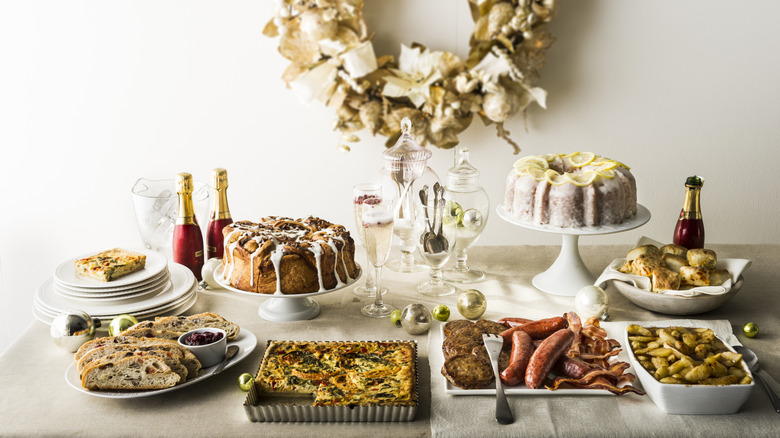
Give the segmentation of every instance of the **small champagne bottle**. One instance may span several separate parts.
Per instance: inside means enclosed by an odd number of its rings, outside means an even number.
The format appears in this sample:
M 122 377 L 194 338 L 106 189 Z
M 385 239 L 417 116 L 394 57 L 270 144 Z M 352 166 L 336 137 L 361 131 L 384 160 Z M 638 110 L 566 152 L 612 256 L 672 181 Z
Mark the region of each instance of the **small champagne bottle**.
M 207 259 L 216 258 L 222 258 L 224 251 L 224 239 L 222 229 L 233 222 L 229 209 L 227 197 L 228 179 L 226 170 L 221 168 L 212 169 L 213 200 L 209 223 L 207 229 Z
M 192 195 L 193 187 L 192 175 L 188 173 L 178 173 L 177 178 L 177 190 L 179 202 L 179 207 L 173 235 L 173 257 L 174 261 L 187 267 L 192 271 L 198 281 L 202 280 L 201 272 L 204 262 L 203 238 L 194 211 Z
M 704 179 L 698 176 L 692 176 L 687 178 L 685 185 L 686 191 L 683 206 L 674 231 L 673 243 L 689 249 L 703 248 L 705 240 L 705 233 L 701 210 L 700 197 Z

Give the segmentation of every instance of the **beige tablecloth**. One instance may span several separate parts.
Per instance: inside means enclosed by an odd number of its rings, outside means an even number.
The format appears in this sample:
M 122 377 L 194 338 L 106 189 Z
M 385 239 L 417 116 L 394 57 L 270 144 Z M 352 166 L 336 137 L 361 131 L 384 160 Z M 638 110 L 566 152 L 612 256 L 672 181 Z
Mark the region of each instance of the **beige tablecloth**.
M 153 397 L 117 400 L 87 396 L 68 386 L 63 376 L 73 357 L 53 345 L 46 324 L 34 321 L 0 358 L 0 436 L 33 435 L 138 436 L 365 436 L 369 435 L 418 436 L 608 436 L 776 436 L 780 428 L 780 415 L 774 412 L 765 393 L 758 385 L 739 414 L 724 416 L 684 416 L 663 414 L 647 396 L 561 395 L 509 396 L 517 421 L 504 427 L 495 423 L 493 396 L 453 396 L 444 393 L 444 382 L 439 373 L 441 361 L 438 321 L 427 335 L 412 336 L 386 321 L 364 318 L 358 310 L 367 300 L 353 297 L 352 287 L 317 297 L 322 313 L 312 320 L 280 323 L 266 321 L 257 316 L 257 308 L 266 297 L 251 297 L 221 290 L 200 292 L 198 301 L 188 314 L 210 311 L 222 314 L 258 336 L 258 348 L 242 362 L 212 378 L 186 388 Z M 420 405 L 415 422 L 388 424 L 359 423 L 351 424 L 253 423 L 248 420 L 242 407 L 246 395 L 235 383 L 241 372 L 255 372 L 268 339 L 352 340 L 357 339 L 413 339 L 419 343 Z M 776 293 L 780 278 L 780 245 L 712 245 L 719 255 L 755 260 L 745 277 L 745 287 L 730 301 L 717 310 L 690 318 L 711 321 L 728 320 L 740 342 L 757 351 L 764 369 L 780 379 L 780 352 L 777 348 L 780 325 L 777 314 Z M 488 298 L 487 319 L 511 315 L 538 318 L 557 315 L 573 309 L 573 298 L 548 295 L 531 286 L 533 276 L 546 269 L 556 258 L 560 247 L 477 247 L 470 250 L 470 264 L 489 273 L 485 281 L 468 286 L 481 290 Z M 415 287 L 427 274 L 400 274 L 385 270 L 385 284 L 390 290 L 385 300 L 399 308 L 416 301 L 432 307 L 440 303 L 449 305 L 457 319 L 456 295 L 437 299 L 416 294 Z M 618 335 L 627 321 L 652 321 L 673 319 L 637 307 L 609 287 L 611 323 L 605 324 L 609 333 Z M 613 259 L 631 249 L 626 246 L 580 246 L 581 254 L 589 269 L 596 275 Z M 760 336 L 751 340 L 740 334 L 743 323 L 754 320 L 761 328 Z M 31 293 L 37 285 L 31 285 L 30 290 L 11 293 Z

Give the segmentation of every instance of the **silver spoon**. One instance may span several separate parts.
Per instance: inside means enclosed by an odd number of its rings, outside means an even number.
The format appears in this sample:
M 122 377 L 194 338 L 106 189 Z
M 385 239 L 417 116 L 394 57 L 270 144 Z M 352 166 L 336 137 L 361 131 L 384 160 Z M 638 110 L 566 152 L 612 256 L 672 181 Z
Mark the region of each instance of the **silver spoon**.
M 217 367 L 212 374 L 215 375 L 219 373 L 223 370 L 225 366 L 236 353 L 238 352 L 239 348 L 237 345 L 230 345 L 227 349 L 225 357 L 221 363 Z
M 776 381 L 765 371 L 760 368 L 758 359 L 755 353 L 746 347 L 742 346 L 732 346 L 738 353 L 742 354 L 744 360 L 757 380 L 763 385 L 777 413 L 780 413 L 780 398 L 769 385 L 768 380 L 777 385 Z

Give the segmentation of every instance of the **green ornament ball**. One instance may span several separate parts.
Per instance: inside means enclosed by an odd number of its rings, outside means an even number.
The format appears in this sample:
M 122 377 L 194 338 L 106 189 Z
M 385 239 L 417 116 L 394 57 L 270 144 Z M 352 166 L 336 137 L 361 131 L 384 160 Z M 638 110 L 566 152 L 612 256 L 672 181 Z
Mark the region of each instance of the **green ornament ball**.
M 253 384 L 254 380 L 252 375 L 248 373 L 242 373 L 238 378 L 238 382 L 239 388 L 243 390 L 244 391 L 249 391 L 251 388 Z
M 450 313 L 450 309 L 445 305 L 437 305 L 433 310 L 432 314 L 434 318 L 439 321 L 445 322 L 449 319 Z
M 396 309 L 391 312 L 390 319 L 393 324 L 399 327 L 401 326 L 401 320 L 402 314 L 401 310 L 397 309 Z
M 756 337 L 759 333 L 759 330 L 758 325 L 752 322 L 748 322 L 750 323 L 745 324 L 743 328 L 743 332 L 747 337 L 752 338 Z

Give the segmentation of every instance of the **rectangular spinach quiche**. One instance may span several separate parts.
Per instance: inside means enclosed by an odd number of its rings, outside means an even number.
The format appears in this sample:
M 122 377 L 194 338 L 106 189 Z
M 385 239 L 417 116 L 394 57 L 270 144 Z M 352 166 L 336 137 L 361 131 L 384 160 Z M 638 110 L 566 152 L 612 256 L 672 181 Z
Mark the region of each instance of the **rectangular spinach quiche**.
M 416 385 L 416 346 L 415 342 L 393 341 L 321 342 L 307 341 L 270 341 L 255 379 L 260 392 L 266 395 L 314 397 L 313 406 L 413 406 L 417 404 Z
M 104 251 L 94 255 L 74 261 L 78 274 L 100 280 L 106 282 L 142 269 L 145 267 L 146 259 L 146 255 L 118 248 Z

